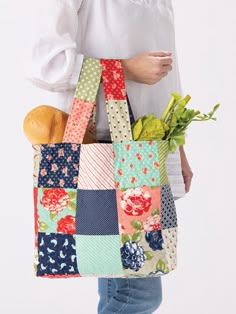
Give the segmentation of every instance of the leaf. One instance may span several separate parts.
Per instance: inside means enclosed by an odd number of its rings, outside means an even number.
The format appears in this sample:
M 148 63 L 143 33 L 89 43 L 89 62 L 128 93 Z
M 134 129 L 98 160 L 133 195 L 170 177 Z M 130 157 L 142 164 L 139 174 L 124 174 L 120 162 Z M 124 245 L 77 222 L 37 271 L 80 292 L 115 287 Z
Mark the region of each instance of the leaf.
M 42 222 L 39 222 L 39 229 L 40 231 L 44 231 L 48 229 L 48 225 L 44 222 L 40 221 Z
M 137 231 L 133 233 L 132 238 L 133 241 L 140 241 L 142 239 L 142 235 L 141 231 Z
M 71 210 L 76 210 L 76 203 L 72 201 L 69 201 L 68 205 L 68 209 Z
M 154 257 L 152 252 L 150 251 L 145 251 L 145 254 L 147 258 L 147 260 L 150 260 Z
M 140 220 L 134 220 L 131 222 L 131 226 L 137 230 L 142 230 L 143 224 L 144 223 Z
M 134 140 L 138 140 L 139 137 L 142 130 L 142 120 L 140 119 L 138 119 L 133 125 L 132 129 L 133 137 Z
M 69 191 L 68 193 L 70 200 L 71 202 L 72 200 L 72 202 L 76 200 L 77 194 L 75 191 Z
M 54 213 L 50 212 L 50 216 L 49 214 L 51 220 L 55 220 L 57 217 L 57 213 Z
M 122 234 L 121 240 L 123 244 L 124 243 L 128 241 L 131 241 L 132 239 L 132 235 L 130 234 Z
M 172 153 L 173 152 L 175 151 L 177 147 L 173 139 L 170 139 L 169 142 L 169 149 Z
M 162 271 L 163 273 L 167 273 L 169 272 L 169 268 L 168 267 L 162 259 L 159 259 L 159 260 L 156 265 L 156 270 Z
M 152 212 L 152 216 L 159 215 L 160 212 L 158 208 L 155 208 Z
M 178 145 L 182 145 L 185 144 L 185 139 L 184 135 L 176 135 L 172 137 L 176 142 Z

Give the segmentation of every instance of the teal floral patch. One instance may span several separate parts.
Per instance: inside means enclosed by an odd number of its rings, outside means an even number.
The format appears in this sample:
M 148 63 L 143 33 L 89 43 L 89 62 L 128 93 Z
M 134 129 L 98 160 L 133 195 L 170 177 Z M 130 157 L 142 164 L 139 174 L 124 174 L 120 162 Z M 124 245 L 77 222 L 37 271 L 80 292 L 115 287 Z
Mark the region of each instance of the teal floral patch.
M 38 225 L 39 231 L 44 232 L 60 233 L 71 234 L 75 234 L 75 225 L 76 193 L 76 189 L 52 188 L 38 188 L 38 201 L 37 205 L 38 213 Z
M 138 141 L 134 142 L 128 141 L 123 143 L 113 143 L 114 152 L 114 156 L 115 178 L 117 188 L 129 188 L 142 187 L 143 185 L 150 186 L 160 186 L 160 168 L 158 154 L 158 141 Z

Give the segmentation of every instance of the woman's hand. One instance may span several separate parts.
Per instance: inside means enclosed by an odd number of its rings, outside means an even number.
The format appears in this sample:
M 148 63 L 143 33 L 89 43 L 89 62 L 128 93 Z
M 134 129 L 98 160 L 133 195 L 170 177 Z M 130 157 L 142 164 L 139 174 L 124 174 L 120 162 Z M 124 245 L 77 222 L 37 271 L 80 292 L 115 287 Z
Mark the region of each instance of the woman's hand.
M 182 173 L 185 185 L 185 191 L 187 194 L 190 190 L 191 182 L 193 177 L 193 173 L 187 159 L 184 149 L 183 145 L 182 145 L 179 147 L 181 160 Z
M 172 69 L 172 63 L 171 52 L 163 51 L 152 52 L 146 53 L 126 59 L 122 60 L 125 77 L 126 80 L 132 80 L 137 82 L 151 85 L 156 83 L 166 76 Z

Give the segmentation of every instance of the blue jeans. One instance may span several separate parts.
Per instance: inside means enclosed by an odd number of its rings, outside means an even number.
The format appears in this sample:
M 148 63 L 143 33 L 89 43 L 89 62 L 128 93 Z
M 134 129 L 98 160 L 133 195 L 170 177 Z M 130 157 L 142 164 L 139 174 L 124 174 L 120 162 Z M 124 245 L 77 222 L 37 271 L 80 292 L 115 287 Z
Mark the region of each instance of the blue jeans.
M 152 314 L 160 305 L 162 301 L 162 290 L 161 277 L 151 277 L 147 278 L 132 278 L 128 279 L 124 278 L 98 278 L 98 290 L 100 298 L 98 306 L 98 314 L 114 314 L 118 313 L 127 314 Z

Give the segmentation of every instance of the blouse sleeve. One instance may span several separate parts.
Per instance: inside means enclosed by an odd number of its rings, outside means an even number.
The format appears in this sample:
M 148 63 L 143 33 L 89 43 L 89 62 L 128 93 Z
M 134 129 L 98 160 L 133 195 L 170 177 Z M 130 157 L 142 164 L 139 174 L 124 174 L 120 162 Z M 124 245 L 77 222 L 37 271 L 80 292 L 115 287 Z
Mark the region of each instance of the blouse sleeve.
M 26 79 L 30 81 L 35 85 L 41 88 L 54 92 L 66 91 L 75 89 L 80 73 L 84 56 L 77 52 L 76 38 L 78 29 L 78 17 L 77 13 L 83 0 L 53 0 L 47 1 L 41 0 L 39 10 L 37 13 L 36 30 L 32 44 L 30 46 L 30 54 L 29 67 L 26 71 Z

